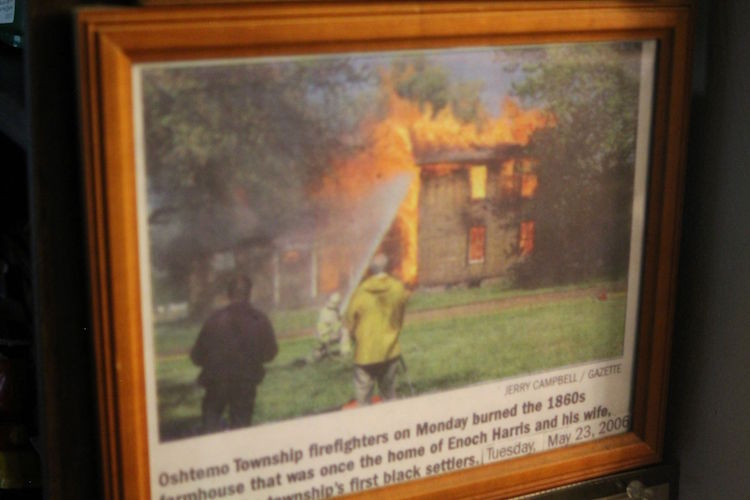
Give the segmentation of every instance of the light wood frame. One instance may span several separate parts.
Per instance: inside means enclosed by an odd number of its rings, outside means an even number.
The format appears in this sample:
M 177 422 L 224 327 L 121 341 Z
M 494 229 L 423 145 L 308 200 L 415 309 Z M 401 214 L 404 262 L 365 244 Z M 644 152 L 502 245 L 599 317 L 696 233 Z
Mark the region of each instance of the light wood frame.
M 577 2 L 401 2 L 289 3 L 167 8 L 96 9 L 79 11 L 77 21 L 79 49 L 89 253 L 103 479 L 107 499 L 149 498 L 149 478 L 143 350 L 141 332 L 139 268 L 135 191 L 131 66 L 137 62 L 297 53 L 321 53 L 376 48 L 380 50 L 453 45 L 509 44 L 626 39 L 655 39 L 659 42 L 643 270 L 633 402 L 633 429 L 625 434 L 423 480 L 389 486 L 388 497 L 484 498 L 519 495 L 657 462 L 661 459 L 665 423 L 667 383 L 675 288 L 687 122 L 692 15 L 689 1 L 624 1 Z M 363 492 L 362 496 L 378 497 L 383 491 Z

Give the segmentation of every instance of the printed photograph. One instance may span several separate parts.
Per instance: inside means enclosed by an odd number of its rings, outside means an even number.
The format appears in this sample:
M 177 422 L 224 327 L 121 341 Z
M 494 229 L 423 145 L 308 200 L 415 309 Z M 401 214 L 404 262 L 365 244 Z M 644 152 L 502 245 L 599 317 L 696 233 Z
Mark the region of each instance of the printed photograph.
M 139 65 L 141 144 L 146 188 L 144 218 L 148 237 L 152 330 L 160 441 L 164 442 L 388 402 L 622 355 L 633 220 L 635 166 L 643 43 L 637 42 L 600 43 L 271 57 L 221 61 Z

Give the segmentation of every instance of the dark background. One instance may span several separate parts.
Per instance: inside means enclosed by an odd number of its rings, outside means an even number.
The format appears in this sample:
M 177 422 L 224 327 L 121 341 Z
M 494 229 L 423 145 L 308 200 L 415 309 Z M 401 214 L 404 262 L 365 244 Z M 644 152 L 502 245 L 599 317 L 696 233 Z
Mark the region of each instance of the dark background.
M 691 130 L 686 178 L 685 203 L 666 439 L 666 460 L 680 463 L 680 499 L 750 498 L 750 488 L 750 68 L 750 3 L 745 0 L 697 0 Z M 34 322 L 34 356 L 37 366 L 40 441 L 46 498 L 85 499 L 101 497 L 97 420 L 93 373 L 81 166 L 79 146 L 73 31 L 71 9 L 84 3 L 78 0 L 28 0 L 24 49 L 0 49 L 0 182 L 3 186 L 2 231 L 30 228 Z
M 681 468 L 680 498 L 750 499 L 750 64 L 750 3 L 745 0 L 698 1 L 693 87 L 691 131 L 687 170 L 682 240 L 667 427 L 667 457 L 678 460 Z

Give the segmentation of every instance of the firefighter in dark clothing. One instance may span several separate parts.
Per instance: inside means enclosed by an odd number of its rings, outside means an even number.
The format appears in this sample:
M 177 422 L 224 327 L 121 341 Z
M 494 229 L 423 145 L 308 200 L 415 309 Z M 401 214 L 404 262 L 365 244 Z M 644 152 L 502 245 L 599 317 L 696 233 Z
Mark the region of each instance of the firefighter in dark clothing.
M 202 405 L 202 423 L 204 432 L 213 432 L 221 429 L 221 419 L 225 408 L 229 408 L 229 424 L 232 429 L 251 425 L 257 387 L 264 378 L 265 372 L 263 364 L 270 361 L 276 356 L 278 348 L 272 326 L 266 315 L 252 306 L 249 301 L 252 287 L 251 280 L 244 275 L 231 278 L 228 288 L 230 304 L 211 315 L 205 323 L 191 352 L 191 361 L 202 368 L 197 382 L 206 389 Z

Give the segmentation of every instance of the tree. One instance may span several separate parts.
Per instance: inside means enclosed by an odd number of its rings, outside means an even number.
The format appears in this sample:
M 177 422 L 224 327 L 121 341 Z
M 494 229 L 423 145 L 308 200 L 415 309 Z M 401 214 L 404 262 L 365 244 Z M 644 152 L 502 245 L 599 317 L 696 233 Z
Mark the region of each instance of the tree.
M 513 92 L 529 105 L 544 106 L 555 118 L 555 126 L 535 131 L 528 146 L 528 154 L 533 158 L 539 181 L 537 193 L 521 217 L 535 221 L 534 253 L 514 270 L 520 283 L 532 284 L 571 282 L 601 277 L 620 278 L 627 272 L 631 223 L 639 85 L 640 43 L 568 45 L 552 48 L 520 68 L 525 77 L 514 84 Z
M 184 297 L 189 278 L 202 275 L 212 253 L 246 242 L 269 246 L 275 237 L 295 225 L 303 224 L 309 208 L 305 203 L 307 192 L 332 164 L 333 157 L 357 146 L 357 137 L 350 132 L 362 113 L 362 100 L 352 93 L 352 88 L 370 81 L 372 77 L 366 68 L 356 68 L 345 58 L 309 61 L 278 61 L 145 68 L 142 72 L 145 150 L 152 257 L 157 281 L 154 288 Z M 212 293 L 203 282 L 203 297 Z M 193 305 L 197 307 L 202 298 L 196 298 Z
M 396 59 L 391 66 L 391 77 L 396 93 L 401 97 L 410 101 L 417 103 L 422 111 L 429 106 L 434 116 L 449 105 L 452 109 L 454 116 L 465 123 L 474 122 L 478 123 L 487 116 L 482 106 L 480 95 L 484 85 L 480 82 L 473 82 L 455 81 L 450 72 L 438 63 L 421 54 L 413 59 L 401 58 Z
M 437 114 L 442 109 L 449 103 L 450 82 L 448 72 L 443 68 L 431 62 L 424 56 L 419 56 L 412 60 L 397 58 L 392 65 L 391 74 L 396 92 L 401 97 L 417 103 L 422 109 L 427 103 L 431 106 L 433 113 Z

